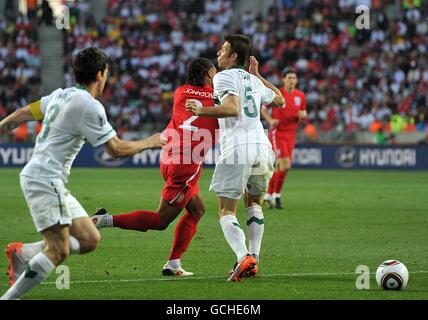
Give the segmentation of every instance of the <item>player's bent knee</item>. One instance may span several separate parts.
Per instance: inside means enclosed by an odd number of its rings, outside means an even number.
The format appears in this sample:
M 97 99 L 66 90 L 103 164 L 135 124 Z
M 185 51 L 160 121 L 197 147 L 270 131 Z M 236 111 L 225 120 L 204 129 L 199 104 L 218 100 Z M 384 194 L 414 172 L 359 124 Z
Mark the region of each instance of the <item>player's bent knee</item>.
M 160 224 L 158 229 L 159 231 L 163 231 L 166 230 L 172 221 L 165 219 L 161 219 Z
M 283 173 L 286 173 L 291 170 L 291 165 L 286 165 L 284 166 L 279 168 L 279 171 Z
M 101 240 L 101 237 L 99 232 L 98 232 L 91 234 L 85 242 L 84 247 L 85 245 L 85 250 L 86 252 L 90 252 L 96 250 Z
M 204 209 L 206 208 L 202 208 L 200 209 L 190 213 L 193 216 L 200 219 L 201 218 L 202 218 L 205 213 L 206 210 Z

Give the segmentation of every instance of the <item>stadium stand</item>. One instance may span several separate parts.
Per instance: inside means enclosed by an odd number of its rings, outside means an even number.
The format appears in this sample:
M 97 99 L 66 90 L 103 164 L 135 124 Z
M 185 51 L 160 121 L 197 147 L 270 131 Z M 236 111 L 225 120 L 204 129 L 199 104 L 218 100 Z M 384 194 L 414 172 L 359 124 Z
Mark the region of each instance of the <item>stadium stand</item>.
M 65 32 L 64 85 L 69 86 L 74 84 L 70 67 L 74 54 L 87 46 L 96 45 L 104 48 L 111 58 L 110 78 L 102 100 L 107 107 L 110 120 L 125 139 L 144 137 L 165 127 L 171 111 L 173 89 L 185 81 L 185 68 L 188 61 L 198 55 L 214 59 L 222 41 L 222 35 L 229 32 L 244 32 L 252 37 L 254 54 L 260 59 L 263 73 L 273 82 L 279 84 L 281 80 L 281 70 L 286 66 L 293 66 L 299 70 L 300 87 L 307 95 L 310 125 L 307 132 L 324 137 L 324 141 L 353 141 L 356 133 L 365 132 L 374 134 L 381 128 L 386 132 L 428 132 L 428 0 L 373 0 L 357 1 L 371 7 L 371 30 L 356 30 L 355 0 L 317 1 L 309 0 L 301 1 L 287 0 L 275 1 L 266 16 L 252 12 L 246 12 L 239 16 L 241 23 L 234 21 L 233 2 L 225 0 L 187 1 L 176 0 L 140 1 L 107 0 L 106 18 L 97 24 L 89 0 L 70 5 L 72 29 Z M 0 110 L 10 111 L 18 106 L 18 100 Z
M 4 117 L 15 110 L 40 97 L 40 87 L 41 83 L 40 74 L 41 67 L 37 33 L 38 21 L 19 14 L 18 15 L 17 1 L 5 1 L 4 15 L 0 16 L 0 118 Z M 3 140 L 10 140 L 20 142 L 28 142 L 34 140 L 34 135 L 40 130 L 40 125 L 36 123 L 23 125 L 9 136 L 4 136 L 0 137 L 0 142 Z

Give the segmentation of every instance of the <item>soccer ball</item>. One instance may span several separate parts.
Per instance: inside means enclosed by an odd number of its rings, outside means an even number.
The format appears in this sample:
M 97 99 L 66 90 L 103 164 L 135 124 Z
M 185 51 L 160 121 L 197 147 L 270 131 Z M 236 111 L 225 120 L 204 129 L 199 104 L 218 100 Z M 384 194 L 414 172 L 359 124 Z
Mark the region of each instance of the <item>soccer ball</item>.
M 397 260 L 387 260 L 382 263 L 378 268 L 376 272 L 376 281 L 380 287 L 386 290 L 397 290 L 404 289 L 407 285 L 409 277 L 409 272 L 404 264 Z

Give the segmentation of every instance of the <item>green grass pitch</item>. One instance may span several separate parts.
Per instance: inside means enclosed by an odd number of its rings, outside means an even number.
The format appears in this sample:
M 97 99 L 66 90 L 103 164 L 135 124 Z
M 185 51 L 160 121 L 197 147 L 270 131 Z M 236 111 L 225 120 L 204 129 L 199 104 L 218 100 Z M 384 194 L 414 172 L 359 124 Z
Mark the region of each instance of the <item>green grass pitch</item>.
M 27 295 L 28 299 L 281 299 L 428 299 L 428 208 L 427 204 L 428 186 L 428 172 L 360 171 L 330 171 L 296 170 L 289 175 L 283 196 L 285 210 L 265 211 L 265 232 L 259 276 L 237 283 L 226 283 L 227 273 L 236 258 L 224 239 L 219 225 L 215 195 L 207 191 L 213 170 L 208 169 L 203 172 L 200 183 L 207 207 L 206 213 L 199 226 L 199 230 L 182 260 L 184 268 L 194 272 L 196 276 L 186 279 L 166 278 L 159 275 L 170 251 L 175 223 L 163 232 L 152 231 L 145 233 L 115 229 L 101 229 L 102 239 L 99 250 L 88 255 L 70 257 L 65 263 L 70 269 L 70 290 L 58 290 L 55 285 L 58 274 L 53 273 L 45 283 Z M 114 213 L 122 213 L 140 209 L 156 209 L 163 182 L 157 169 L 73 169 L 68 188 L 91 214 L 96 207 L 104 206 Z M 18 169 L 1 169 L 0 174 L 0 246 L 4 248 L 9 241 L 31 242 L 39 240 L 19 187 Z M 377 266 L 385 259 L 398 259 L 405 263 L 411 273 L 407 289 L 398 292 L 385 291 L 378 288 L 374 276 Z M 371 273 L 369 290 L 357 290 L 355 284 L 358 276 L 355 272 L 357 265 L 368 265 Z M 0 294 L 7 290 L 7 256 L 3 254 L 0 260 Z M 245 211 L 241 203 L 239 214 L 240 223 L 245 226 Z

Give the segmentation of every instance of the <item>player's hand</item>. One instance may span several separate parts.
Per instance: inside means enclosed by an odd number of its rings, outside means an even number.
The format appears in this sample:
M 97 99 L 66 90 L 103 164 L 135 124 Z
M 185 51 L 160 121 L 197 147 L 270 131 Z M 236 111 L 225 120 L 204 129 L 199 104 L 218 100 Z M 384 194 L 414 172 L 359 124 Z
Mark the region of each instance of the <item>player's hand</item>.
M 185 106 L 186 110 L 193 113 L 193 115 L 198 116 L 200 115 L 200 112 L 201 108 L 197 106 L 194 100 L 186 100 Z
M 249 73 L 254 74 L 252 75 L 258 76 L 259 74 L 259 69 L 258 71 L 259 66 L 259 62 L 257 60 L 254 56 L 250 56 L 250 60 Z
M 159 149 L 163 147 L 166 143 L 167 141 L 168 140 L 159 133 L 156 133 L 148 138 L 148 144 L 154 149 Z
M 279 120 L 278 119 L 274 119 L 270 122 L 270 126 L 273 128 L 277 128 L 279 124 Z

